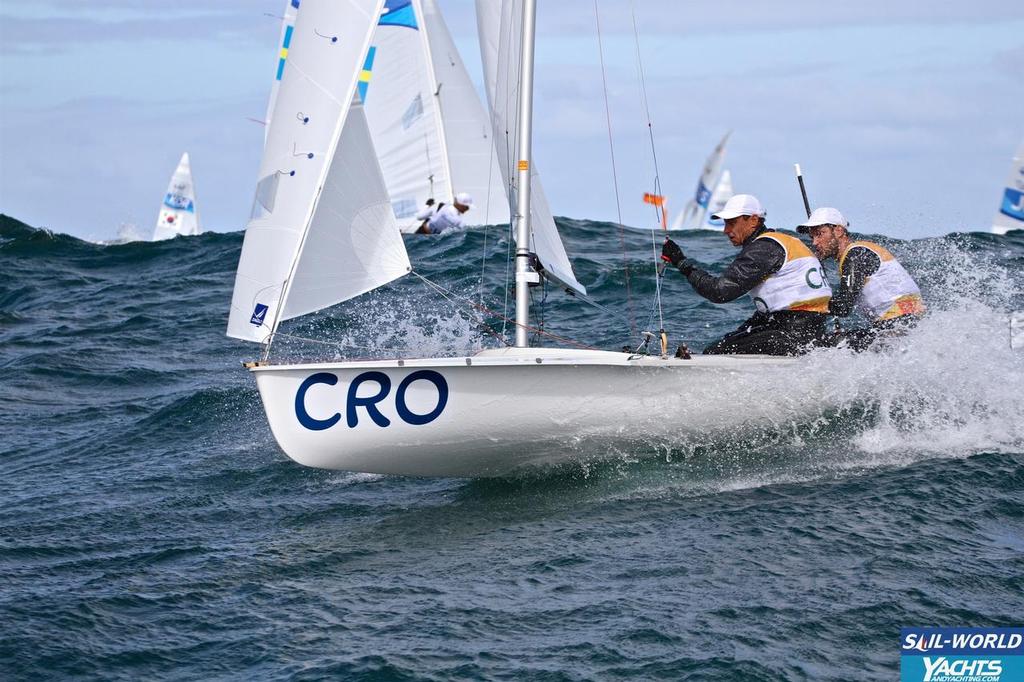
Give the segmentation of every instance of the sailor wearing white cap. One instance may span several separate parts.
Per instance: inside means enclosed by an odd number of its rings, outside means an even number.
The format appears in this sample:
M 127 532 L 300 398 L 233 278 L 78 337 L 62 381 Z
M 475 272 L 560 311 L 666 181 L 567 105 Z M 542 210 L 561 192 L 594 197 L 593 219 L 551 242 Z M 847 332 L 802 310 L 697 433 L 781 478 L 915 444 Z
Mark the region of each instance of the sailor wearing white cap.
M 878 244 L 864 240 L 853 240 L 848 231 L 849 223 L 836 208 L 823 207 L 814 210 L 808 220 L 797 227 L 798 232 L 809 234 L 818 257 L 823 260 L 833 258 L 839 262 L 839 288 L 830 301 L 829 313 L 841 317 L 846 317 L 856 308 L 872 321 L 869 328 L 845 330 L 842 335 L 854 349 L 860 350 L 871 344 L 876 338 L 901 331 L 918 320 L 925 310 L 919 288 L 909 274 L 888 250 Z
M 703 350 L 705 354 L 754 354 L 791 355 L 804 352 L 811 346 L 824 343 L 827 313 L 831 290 L 824 278 L 820 262 L 799 239 L 770 230 L 765 225 L 765 211 L 756 196 L 742 194 L 733 196 L 713 218 L 725 220 L 724 234 L 742 251 L 718 278 L 698 267 L 695 261 L 686 258 L 680 247 L 668 238 L 663 247 L 662 258 L 680 270 L 699 295 L 715 303 L 724 303 L 749 293 L 758 311 L 737 329 Z
M 452 204 L 439 203 L 436 209 L 430 217 L 425 219 L 417 233 L 428 234 L 439 234 L 451 229 L 460 228 L 463 224 L 463 215 L 473 206 L 473 199 L 471 195 L 464 192 L 457 193 Z

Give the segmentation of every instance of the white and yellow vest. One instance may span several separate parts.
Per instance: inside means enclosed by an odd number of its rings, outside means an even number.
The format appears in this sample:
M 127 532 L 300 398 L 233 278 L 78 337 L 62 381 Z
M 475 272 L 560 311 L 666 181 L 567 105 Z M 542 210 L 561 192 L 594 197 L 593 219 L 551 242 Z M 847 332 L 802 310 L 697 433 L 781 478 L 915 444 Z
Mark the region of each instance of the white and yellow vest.
M 786 259 L 782 267 L 749 292 L 758 310 L 764 312 L 774 312 L 788 310 L 827 313 L 832 291 L 824 276 L 824 272 L 820 262 L 805 244 L 797 238 L 776 232 L 765 232 L 755 239 L 772 239 L 785 249 Z
M 919 315 L 924 313 L 925 309 L 919 288 L 908 273 L 889 251 L 877 244 L 866 241 L 855 241 L 848 246 L 841 255 L 839 261 L 839 273 L 842 278 L 845 260 L 851 249 L 858 246 L 867 248 L 880 257 L 880 268 L 868 278 L 856 303 L 857 307 L 866 315 L 877 321 L 890 319 L 907 315 Z

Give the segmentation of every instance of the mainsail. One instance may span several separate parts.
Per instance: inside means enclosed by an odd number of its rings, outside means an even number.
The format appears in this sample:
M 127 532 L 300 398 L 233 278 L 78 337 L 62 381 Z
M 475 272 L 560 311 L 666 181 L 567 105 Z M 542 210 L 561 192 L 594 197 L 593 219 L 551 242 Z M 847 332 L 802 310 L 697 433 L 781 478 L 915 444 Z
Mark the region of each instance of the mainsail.
M 449 204 L 457 192 L 469 192 L 475 199 L 473 208 L 465 215 L 467 225 L 508 223 L 509 212 L 485 112 L 434 0 L 387 0 L 369 52 L 362 66 L 359 89 L 396 218 L 404 229 L 420 224 L 414 217 L 429 197 Z
M 731 132 L 725 135 L 705 162 L 694 196 L 687 203 L 682 212 L 678 214 L 672 225 L 672 230 L 689 229 L 695 229 L 705 227 L 705 216 L 724 162 L 726 145 Z
M 522 15 L 521 0 L 476 0 L 477 18 L 486 92 L 491 112 L 491 120 L 499 166 L 505 185 L 510 188 L 510 202 L 513 207 L 516 203 L 515 177 L 517 170 L 513 165 L 517 141 L 513 139 L 519 101 L 519 53 L 522 27 L 519 19 Z M 577 281 L 558 232 L 541 184 L 536 164 L 530 167 L 532 237 L 530 247 L 539 259 L 545 270 L 545 276 L 568 288 L 585 295 L 586 288 Z
M 1006 184 L 1000 206 L 993 220 L 992 232 L 999 234 L 1004 234 L 1010 230 L 1024 229 L 1024 143 L 1022 143 L 1016 152 Z
M 201 230 L 195 199 L 195 189 L 190 167 L 190 159 L 187 151 L 182 156 L 173 174 L 160 209 L 153 235 L 153 241 L 169 239 L 179 235 L 188 236 L 201 234 Z
M 252 216 L 248 224 L 236 278 L 227 332 L 230 337 L 264 342 L 281 321 L 346 300 L 393 280 L 409 270 L 409 260 L 395 222 L 357 90 L 359 76 L 384 0 L 304 0 L 294 30 L 262 158 Z

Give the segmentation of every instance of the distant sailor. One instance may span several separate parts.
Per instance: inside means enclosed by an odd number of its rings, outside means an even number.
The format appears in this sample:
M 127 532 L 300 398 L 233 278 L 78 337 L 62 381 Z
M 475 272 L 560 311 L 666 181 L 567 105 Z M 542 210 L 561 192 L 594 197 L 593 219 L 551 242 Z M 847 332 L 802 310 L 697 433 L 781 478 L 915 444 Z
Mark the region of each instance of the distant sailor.
M 880 337 L 900 334 L 917 321 L 925 310 L 919 288 L 909 274 L 890 252 L 878 244 L 864 240 L 853 240 L 848 232 L 849 223 L 836 208 L 824 207 L 815 210 L 806 222 L 797 227 L 798 232 L 809 234 L 817 255 L 823 260 L 834 258 L 839 262 L 839 289 L 832 297 L 829 307 L 830 314 L 845 318 L 856 308 L 871 321 L 870 327 L 846 330 L 840 334 L 855 350 L 863 350 Z
M 715 303 L 726 303 L 749 293 L 758 311 L 737 329 L 704 349 L 704 354 L 750 354 L 795 355 L 825 342 L 826 322 L 831 290 L 824 278 L 820 262 L 798 238 L 772 231 L 765 226 L 765 212 L 757 198 L 751 195 L 734 195 L 713 218 L 724 220 L 724 231 L 734 246 L 741 247 L 741 252 L 718 278 L 699 268 L 694 260 L 686 258 L 681 248 L 669 238 L 663 246 L 662 257 L 684 274 L 698 294 Z
M 463 223 L 463 215 L 473 206 L 473 198 L 467 193 L 457 193 L 452 204 L 439 203 L 430 215 L 423 218 L 423 222 L 417 232 L 419 234 L 440 234 L 449 230 L 461 227 Z M 426 209 L 417 215 L 417 218 L 425 214 Z

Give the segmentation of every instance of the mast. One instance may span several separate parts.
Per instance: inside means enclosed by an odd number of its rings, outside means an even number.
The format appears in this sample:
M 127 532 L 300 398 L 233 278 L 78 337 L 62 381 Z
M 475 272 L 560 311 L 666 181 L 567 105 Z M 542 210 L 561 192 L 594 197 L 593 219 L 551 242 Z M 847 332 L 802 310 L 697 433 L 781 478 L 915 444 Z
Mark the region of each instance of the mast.
M 531 269 L 529 262 L 529 240 L 531 228 L 530 191 L 532 133 L 534 54 L 536 11 L 536 0 L 523 0 L 523 6 L 520 75 L 520 109 L 517 123 L 519 144 L 516 238 L 516 331 L 515 346 L 522 348 L 528 346 L 529 302 L 529 283 L 539 281 L 539 275 Z

